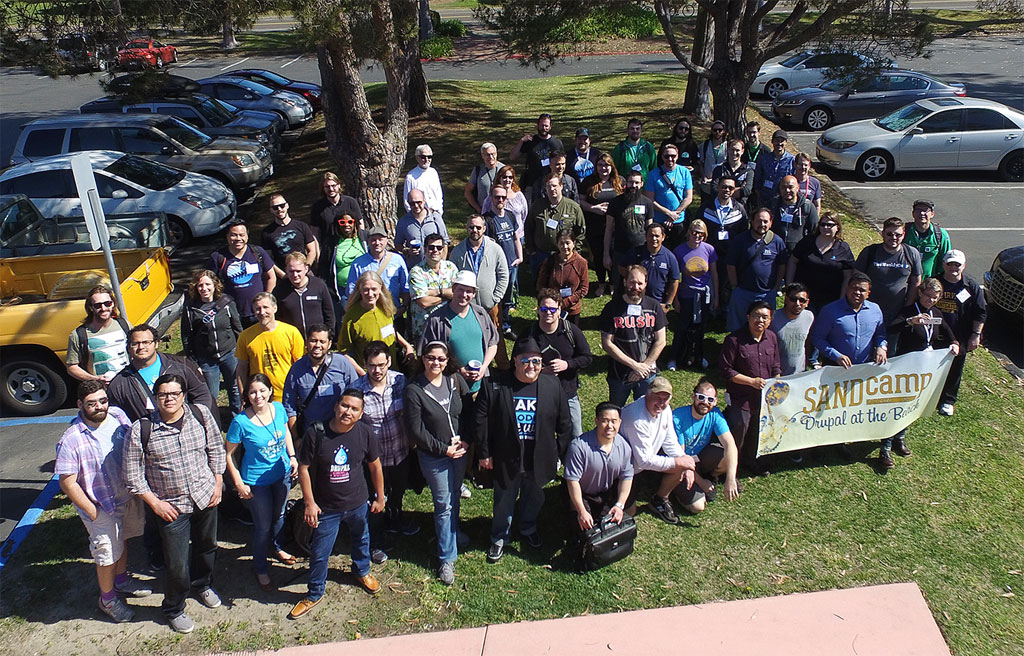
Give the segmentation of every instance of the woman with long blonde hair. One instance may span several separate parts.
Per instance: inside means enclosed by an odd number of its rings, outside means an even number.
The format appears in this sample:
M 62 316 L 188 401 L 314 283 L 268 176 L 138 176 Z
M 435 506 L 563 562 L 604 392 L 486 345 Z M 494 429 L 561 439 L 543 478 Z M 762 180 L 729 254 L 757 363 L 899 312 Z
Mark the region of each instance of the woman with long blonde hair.
M 397 330 L 394 324 L 395 308 L 394 302 L 381 276 L 376 271 L 366 271 L 357 279 L 354 292 L 349 298 L 339 333 L 337 343 L 338 350 L 352 358 L 361 369 L 364 365 L 364 348 L 371 342 L 380 340 L 387 344 L 395 361 L 401 361 L 396 356 L 396 344 L 402 345 L 405 360 L 415 359 L 414 347 Z

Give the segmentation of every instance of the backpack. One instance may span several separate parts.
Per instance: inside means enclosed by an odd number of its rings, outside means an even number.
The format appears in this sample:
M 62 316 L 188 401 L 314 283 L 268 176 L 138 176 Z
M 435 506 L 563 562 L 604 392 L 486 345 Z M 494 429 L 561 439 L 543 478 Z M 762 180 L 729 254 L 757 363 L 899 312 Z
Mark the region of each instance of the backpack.
M 140 418 L 140 441 L 144 452 L 148 446 L 152 430 L 152 422 L 147 416 Z M 195 404 L 188 402 L 186 405 L 192 414 L 194 418 L 203 424 L 202 416 L 198 408 Z

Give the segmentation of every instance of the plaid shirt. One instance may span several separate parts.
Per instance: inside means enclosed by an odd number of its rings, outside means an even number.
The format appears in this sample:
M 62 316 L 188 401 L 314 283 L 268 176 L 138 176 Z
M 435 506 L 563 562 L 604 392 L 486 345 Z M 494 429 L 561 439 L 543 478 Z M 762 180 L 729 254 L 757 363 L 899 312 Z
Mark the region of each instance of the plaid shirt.
M 406 380 L 403 374 L 389 369 L 384 394 L 374 391 L 368 377 L 364 375 L 357 380 L 354 387 L 364 392 L 364 409 L 361 421 L 367 424 L 379 439 L 378 448 L 382 466 L 389 467 L 401 463 L 410 452 L 410 446 L 401 421 L 401 417 Z
M 125 490 L 121 478 L 122 443 L 132 423 L 120 408 L 109 406 L 108 417 L 119 424 L 112 436 L 113 449 L 108 453 L 100 453 L 98 440 L 94 436 L 91 428 L 84 422 L 81 411 L 58 441 L 55 468 L 56 475 L 76 475 L 78 483 L 92 502 L 109 514 L 113 514 L 116 507 L 127 503 L 130 499 Z
M 130 434 L 124 445 L 124 482 L 129 491 L 138 496 L 152 491 L 159 499 L 171 503 L 181 514 L 206 509 L 213 496 L 216 484 L 215 475 L 222 475 L 226 466 L 226 453 L 221 433 L 209 409 L 201 405 L 187 404 L 184 409 L 184 416 L 181 431 L 162 421 L 158 411 L 148 417 L 152 424 L 150 438 L 144 450 L 141 441 L 141 420 L 133 423 Z M 195 417 L 191 408 L 195 408 L 199 415 Z

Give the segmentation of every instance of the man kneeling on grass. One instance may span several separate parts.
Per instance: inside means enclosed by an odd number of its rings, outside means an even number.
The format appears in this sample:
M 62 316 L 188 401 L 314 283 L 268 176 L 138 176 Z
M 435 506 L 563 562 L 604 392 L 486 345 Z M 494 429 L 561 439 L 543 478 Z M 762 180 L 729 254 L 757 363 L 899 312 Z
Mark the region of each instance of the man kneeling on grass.
M 730 501 L 737 498 L 739 489 L 736 477 L 738 457 L 737 447 L 724 416 L 717 407 L 717 389 L 707 378 L 701 378 L 693 389 L 693 405 L 679 407 L 673 413 L 674 428 L 680 445 L 696 462 L 695 484 L 688 489 L 678 486 L 675 491 L 676 498 L 686 511 L 695 514 L 704 510 L 707 502 L 713 501 L 717 497 L 716 480 L 725 475 L 725 498 Z M 718 439 L 712 444 L 712 438 Z
M 292 620 L 306 614 L 323 599 L 328 571 L 328 563 L 341 523 L 345 524 L 350 532 L 352 571 L 360 585 L 371 594 L 379 593 L 380 584 L 370 572 L 370 537 L 368 521 L 368 491 L 363 469 L 364 462 L 368 465 L 376 499 L 369 506 L 369 513 L 381 513 L 385 506 L 383 472 L 378 453 L 378 440 L 367 424 L 359 422 L 363 412 L 363 392 L 354 388 L 347 388 L 334 405 L 334 418 L 327 424 L 314 423 L 305 433 L 299 456 L 299 480 L 305 505 L 304 519 L 314 530 L 310 547 L 311 553 L 307 596 L 293 607 L 288 616 Z
M 633 475 L 632 454 L 629 444 L 619 433 L 621 422 L 621 409 L 611 402 L 601 402 L 595 410 L 596 429 L 572 440 L 567 452 L 564 475 L 570 510 L 576 521 L 572 531 L 578 535 L 601 523 L 603 518 L 607 516 L 616 524 L 622 521 L 625 505 L 630 493 Z
M 150 594 L 150 590 L 129 576 L 126 569 L 127 559 L 125 541 L 142 533 L 143 515 L 141 502 L 130 494 L 121 483 L 122 444 L 132 424 L 124 412 L 117 407 L 110 407 L 103 380 L 87 380 L 79 384 L 77 405 L 80 411 L 58 443 L 55 472 L 59 476 L 60 487 L 75 505 L 88 533 L 90 550 L 96 564 L 98 581 L 100 589 L 99 608 L 116 622 L 129 622 L 135 614 L 118 595 L 143 596 Z

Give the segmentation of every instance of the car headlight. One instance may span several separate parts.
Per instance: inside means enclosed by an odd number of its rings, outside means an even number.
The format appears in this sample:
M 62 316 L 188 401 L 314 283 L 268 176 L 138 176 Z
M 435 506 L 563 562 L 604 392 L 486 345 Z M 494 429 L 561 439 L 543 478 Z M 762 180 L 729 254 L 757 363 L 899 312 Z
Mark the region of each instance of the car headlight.
M 290 99 L 284 98 L 280 98 L 281 101 L 286 104 L 293 107 L 297 106 L 296 102 Z
M 791 100 L 787 100 L 779 101 L 777 105 L 784 107 L 794 107 L 799 106 L 806 103 L 806 99 L 793 99 Z
M 242 167 L 254 165 L 255 161 L 251 154 L 243 154 L 241 155 L 233 155 L 232 160 L 237 166 Z
M 848 149 L 856 145 L 859 142 L 853 141 L 835 141 L 831 143 L 830 142 L 829 147 L 838 150 L 843 150 Z
M 207 209 L 214 207 L 214 203 L 212 202 L 194 195 L 189 194 L 178 197 L 180 200 L 189 204 L 200 210 Z

